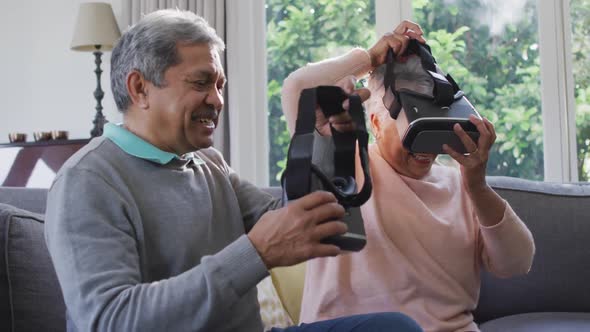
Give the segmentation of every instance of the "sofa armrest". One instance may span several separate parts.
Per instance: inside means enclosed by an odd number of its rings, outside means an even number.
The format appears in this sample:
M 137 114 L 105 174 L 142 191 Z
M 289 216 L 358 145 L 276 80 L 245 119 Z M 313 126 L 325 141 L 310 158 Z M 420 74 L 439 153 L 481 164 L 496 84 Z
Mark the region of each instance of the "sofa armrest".
M 11 205 L 15 207 L 36 213 L 40 213 L 42 214 L 45 212 L 47 195 L 48 189 L 34 188 L 10 187 L 0 187 L 0 203 Z
M 590 236 L 590 183 L 571 183 L 567 184 L 533 181 L 515 178 L 488 176 L 488 182 L 495 191 L 508 202 L 530 230 L 535 241 L 536 253 L 531 271 L 527 275 L 506 279 L 499 279 L 486 272 L 482 273 L 482 283 L 479 303 L 474 315 L 478 323 L 501 317 L 525 313 L 542 312 L 590 312 L 590 288 L 587 283 L 590 278 L 590 265 L 586 264 L 590 259 L 590 247 L 587 243 Z

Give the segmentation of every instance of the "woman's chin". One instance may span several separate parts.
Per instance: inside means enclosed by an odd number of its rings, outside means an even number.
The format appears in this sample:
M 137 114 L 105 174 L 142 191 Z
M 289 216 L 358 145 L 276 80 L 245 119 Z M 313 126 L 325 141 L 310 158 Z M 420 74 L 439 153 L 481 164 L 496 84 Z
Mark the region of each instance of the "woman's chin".
M 412 178 L 416 179 L 420 179 L 427 175 L 430 171 L 432 167 L 433 163 L 434 162 L 417 162 L 414 160 L 410 159 L 407 165 L 406 171 L 404 175 L 406 175 Z

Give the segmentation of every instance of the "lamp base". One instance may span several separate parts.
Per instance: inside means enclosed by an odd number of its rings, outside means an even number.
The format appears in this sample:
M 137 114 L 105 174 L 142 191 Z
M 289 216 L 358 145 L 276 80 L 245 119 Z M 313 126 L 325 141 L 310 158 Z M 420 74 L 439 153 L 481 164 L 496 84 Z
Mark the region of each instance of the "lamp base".
M 90 133 L 92 138 L 100 136 L 103 134 L 103 130 L 104 124 L 108 122 L 102 113 L 103 112 L 97 112 L 93 121 L 94 126 Z
M 95 117 L 93 121 L 94 126 L 91 132 L 91 137 L 97 137 L 103 135 L 103 129 L 104 125 L 107 121 L 102 112 L 103 108 L 101 102 L 104 96 L 104 92 L 101 88 L 101 82 L 100 80 L 102 71 L 99 65 L 102 63 L 101 58 L 102 52 L 100 51 L 101 45 L 95 45 L 96 51 L 92 53 L 95 55 L 95 61 L 96 67 L 95 71 L 97 82 L 97 87 L 94 92 L 94 96 L 96 100 L 97 104 L 95 108 L 96 112 Z

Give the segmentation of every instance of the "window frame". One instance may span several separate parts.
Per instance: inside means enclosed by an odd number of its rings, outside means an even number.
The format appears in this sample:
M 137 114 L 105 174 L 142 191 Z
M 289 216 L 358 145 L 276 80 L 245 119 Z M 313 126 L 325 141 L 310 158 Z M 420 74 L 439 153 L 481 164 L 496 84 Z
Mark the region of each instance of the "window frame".
M 268 142 L 266 86 L 266 55 L 265 0 L 254 0 L 246 2 L 238 0 L 228 0 L 227 16 L 228 30 L 228 54 L 229 100 L 240 100 L 239 112 L 230 112 L 230 131 L 231 165 L 241 175 L 259 185 L 268 185 Z M 571 35 L 569 0 L 544 1 L 537 0 L 539 49 L 541 69 L 541 93 L 543 128 L 544 168 L 544 181 L 559 182 L 578 182 L 574 85 L 572 68 Z M 376 12 L 376 35 L 380 36 L 394 27 L 404 19 L 412 19 L 412 0 L 374 0 Z M 253 41 L 255 47 L 243 41 Z M 253 136 L 252 128 L 257 128 Z
M 537 0 L 539 35 L 539 46 L 541 65 L 541 81 L 544 140 L 544 157 L 545 181 L 568 182 L 578 181 L 576 132 L 575 111 L 574 82 L 572 67 L 571 40 L 571 28 L 569 4 L 569 0 L 543 1 Z

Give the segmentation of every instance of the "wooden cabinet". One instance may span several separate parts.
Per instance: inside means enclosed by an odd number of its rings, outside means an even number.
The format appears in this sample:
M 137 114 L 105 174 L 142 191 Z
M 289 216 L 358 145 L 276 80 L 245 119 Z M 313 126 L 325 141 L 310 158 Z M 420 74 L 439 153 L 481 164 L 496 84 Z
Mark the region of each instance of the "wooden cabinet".
M 0 144 L 0 186 L 23 187 L 49 188 L 57 172 L 66 160 L 82 147 L 89 142 L 89 139 L 80 139 L 78 140 L 54 140 L 38 142 L 32 142 L 5 144 Z

